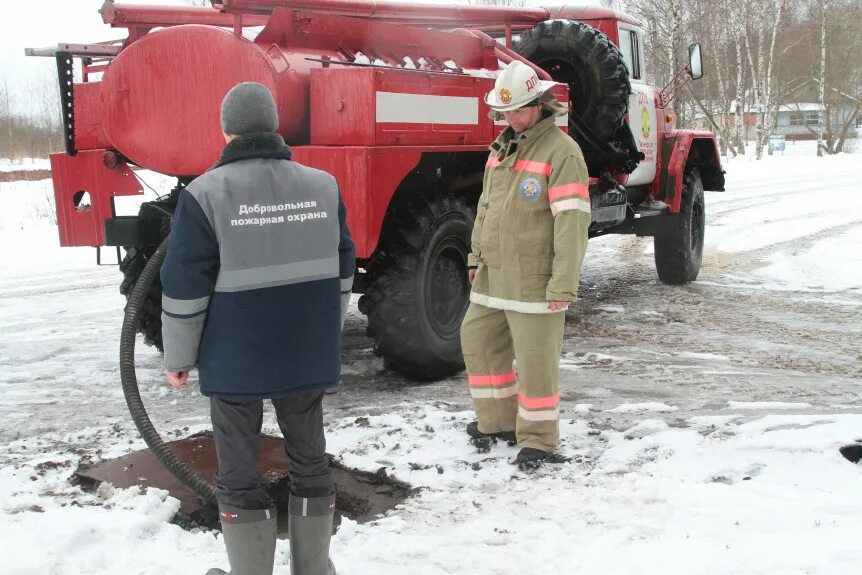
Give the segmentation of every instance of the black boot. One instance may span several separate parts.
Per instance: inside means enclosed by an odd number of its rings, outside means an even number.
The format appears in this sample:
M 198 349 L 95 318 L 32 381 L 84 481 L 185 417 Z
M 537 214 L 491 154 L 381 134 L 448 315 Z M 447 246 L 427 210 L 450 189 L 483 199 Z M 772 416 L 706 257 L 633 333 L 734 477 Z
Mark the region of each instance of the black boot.
M 482 439 L 486 438 L 493 439 L 497 439 L 513 443 L 516 443 L 516 436 L 514 431 L 506 431 L 494 433 L 485 433 L 480 431 L 476 420 L 472 422 L 467 424 L 466 431 L 469 436 L 474 439 Z
M 248 510 L 220 504 L 219 509 L 224 540 L 231 569 L 229 574 L 221 569 L 210 569 L 206 575 L 272 575 L 276 540 L 276 508 L 264 510 Z
M 291 494 L 289 504 L 289 540 L 291 553 L 290 566 L 291 575 L 336 575 L 335 567 L 329 558 L 329 550 L 332 531 L 335 502 L 335 494 L 326 497 L 304 498 Z
M 533 469 L 538 467 L 550 457 L 550 453 L 545 451 L 529 447 L 523 447 L 516 456 L 515 462 L 519 467 L 524 468 Z

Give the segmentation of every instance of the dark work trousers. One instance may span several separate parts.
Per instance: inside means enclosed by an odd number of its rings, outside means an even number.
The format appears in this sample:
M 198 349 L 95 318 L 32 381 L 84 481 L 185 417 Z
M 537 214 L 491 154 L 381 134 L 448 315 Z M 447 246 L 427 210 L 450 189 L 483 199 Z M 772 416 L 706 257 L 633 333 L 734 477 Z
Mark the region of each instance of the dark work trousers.
M 211 416 L 219 468 L 214 477 L 217 498 L 220 504 L 251 510 L 272 508 L 272 501 L 259 484 L 257 471 L 263 412 L 263 400 L 255 400 L 246 402 L 211 398 Z M 333 483 L 327 455 L 322 416 L 322 400 L 324 393 L 320 391 L 288 396 L 270 400 L 275 409 L 279 426 L 283 435 L 292 494 L 302 497 L 321 497 L 331 494 Z

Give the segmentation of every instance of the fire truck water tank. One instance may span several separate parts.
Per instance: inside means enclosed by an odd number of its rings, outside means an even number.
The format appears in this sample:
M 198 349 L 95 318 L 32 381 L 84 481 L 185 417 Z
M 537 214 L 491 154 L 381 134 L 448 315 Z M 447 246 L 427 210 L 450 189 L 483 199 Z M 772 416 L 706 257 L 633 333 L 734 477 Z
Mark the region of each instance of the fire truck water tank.
M 279 107 L 280 131 L 288 143 L 305 143 L 308 129 L 308 66 L 292 67 L 282 49 L 272 45 L 269 53 L 261 47 L 222 28 L 197 25 L 183 25 L 156 31 L 134 42 L 113 61 L 103 76 L 101 95 L 104 106 L 103 126 L 112 145 L 136 164 L 170 175 L 200 175 L 215 163 L 224 144 L 220 123 L 220 105 L 225 94 L 239 82 L 258 81 L 271 90 Z

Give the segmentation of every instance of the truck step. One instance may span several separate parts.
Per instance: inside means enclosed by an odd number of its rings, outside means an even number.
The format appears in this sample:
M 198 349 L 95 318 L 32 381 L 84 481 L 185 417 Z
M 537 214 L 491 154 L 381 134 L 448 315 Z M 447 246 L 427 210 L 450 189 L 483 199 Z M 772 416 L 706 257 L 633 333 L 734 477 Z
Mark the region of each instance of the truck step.
M 670 210 L 666 204 L 661 203 L 661 205 L 651 206 L 647 207 L 639 206 L 634 210 L 634 217 L 637 219 L 666 215 Z
M 601 207 L 593 207 L 591 217 L 593 223 L 610 222 L 620 222 L 625 220 L 627 205 L 625 204 L 619 204 L 621 205 L 616 205 Z

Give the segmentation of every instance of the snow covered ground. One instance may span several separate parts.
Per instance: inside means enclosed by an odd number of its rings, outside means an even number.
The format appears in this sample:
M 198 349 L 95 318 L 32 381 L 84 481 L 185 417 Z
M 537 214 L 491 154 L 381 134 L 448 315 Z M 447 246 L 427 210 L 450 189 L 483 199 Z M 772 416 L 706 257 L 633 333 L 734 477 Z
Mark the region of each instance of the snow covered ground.
M 353 307 L 346 330 L 344 384 L 327 401 L 329 450 L 348 466 L 385 471 L 423 490 L 393 511 L 365 525 L 345 520 L 333 539 L 332 555 L 340 574 L 686 574 L 857 574 L 862 564 L 862 468 L 839 456 L 838 447 L 862 440 L 862 190 L 859 180 L 862 154 L 817 158 L 810 143 L 798 143 L 782 155 L 729 161 L 726 193 L 707 193 L 708 230 L 704 267 L 697 282 L 677 289 L 660 285 L 654 277 L 650 239 L 608 236 L 590 243 L 582 284 L 582 301 L 569 312 L 562 365 L 562 413 L 560 461 L 528 474 L 510 464 L 517 448 L 498 443 L 483 453 L 467 443 L 462 429 L 473 417 L 462 377 L 419 387 L 385 371 L 363 335 L 364 320 Z M 187 532 L 169 522 L 179 502 L 161 490 L 110 489 L 88 494 L 68 481 L 80 462 L 111 458 L 145 447 L 129 419 L 118 380 L 118 337 L 123 305 L 116 267 L 98 268 L 91 249 L 60 249 L 50 214 L 50 181 L 0 183 L 0 517 L 4 574 L 187 574 L 227 565 L 218 532 Z M 209 412 L 194 388 L 174 391 L 162 380 L 158 354 L 141 348 L 137 357 L 142 396 L 159 431 L 190 433 L 207 428 Z M 276 574 L 289 573 L 287 541 L 278 542 Z M 144 172 L 146 183 L 162 191 L 171 185 L 168 179 Z M 134 201 L 127 201 L 119 213 L 135 213 Z M 264 430 L 277 434 L 276 422 L 268 417 Z

